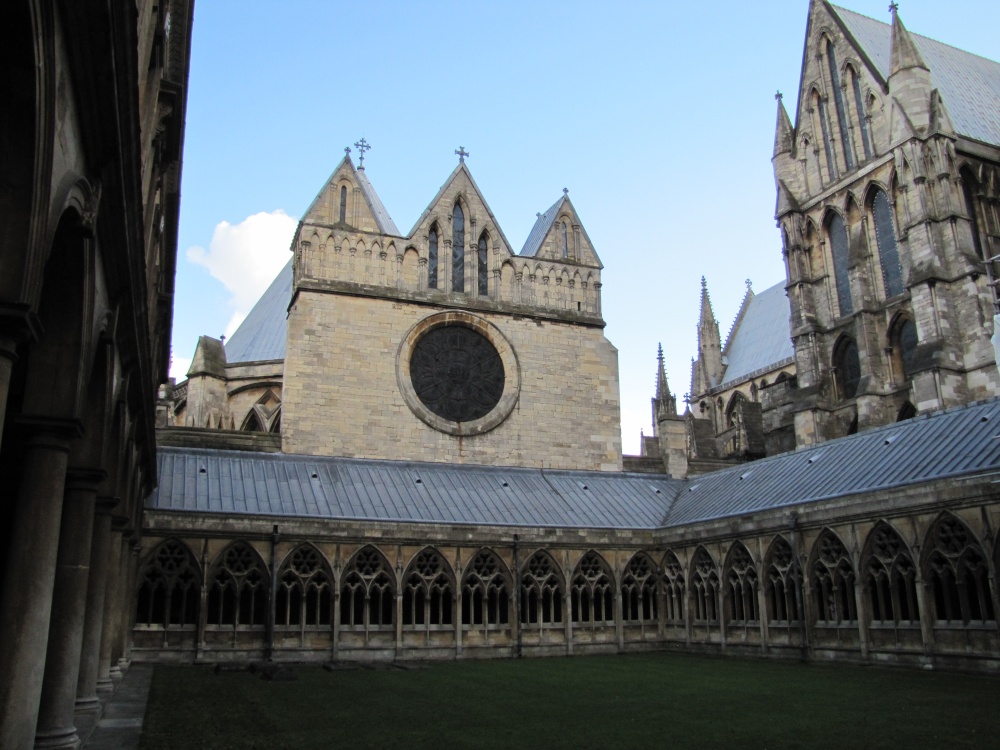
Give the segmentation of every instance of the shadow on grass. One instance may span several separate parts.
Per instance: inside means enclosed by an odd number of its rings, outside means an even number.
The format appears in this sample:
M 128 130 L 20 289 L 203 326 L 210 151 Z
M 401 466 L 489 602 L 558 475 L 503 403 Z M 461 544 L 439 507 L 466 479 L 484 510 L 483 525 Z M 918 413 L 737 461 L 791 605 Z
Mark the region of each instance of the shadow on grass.
M 171 749 L 375 747 L 436 748 L 724 748 L 983 748 L 1000 744 L 1000 678 L 837 665 L 809 665 L 663 654 L 441 663 L 424 670 L 344 670 L 328 672 L 317 666 L 296 667 L 296 682 L 267 682 L 248 672 L 215 674 L 211 667 L 156 667 L 140 746 L 145 750 Z

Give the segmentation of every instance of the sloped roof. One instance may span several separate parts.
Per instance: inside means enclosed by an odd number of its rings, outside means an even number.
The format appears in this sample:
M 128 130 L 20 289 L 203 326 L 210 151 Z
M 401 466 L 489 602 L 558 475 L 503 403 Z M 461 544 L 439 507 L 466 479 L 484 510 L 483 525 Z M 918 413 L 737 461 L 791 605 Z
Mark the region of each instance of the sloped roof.
M 555 219 L 561 210 L 564 202 L 568 200 L 565 193 L 546 211 L 538 216 L 519 254 L 526 257 L 535 257 L 540 249 L 543 242 Z
M 158 451 L 160 484 L 146 503 L 149 508 L 231 514 L 250 514 L 396 522 L 596 528 L 645 528 L 657 526 L 683 482 L 662 476 L 401 462 L 161 447 Z
M 988 59 L 910 32 L 921 56 L 929 68 L 933 85 L 939 90 L 957 133 L 975 140 L 1000 146 L 1000 63 Z M 836 6 L 830 6 L 885 81 L 891 70 L 891 25 Z
M 292 269 L 291 257 L 225 345 L 226 359 L 229 364 L 254 361 L 281 360 L 285 358 L 287 309 L 291 299 L 293 274 Z
M 789 332 L 790 306 L 785 292 L 784 281 L 752 296 L 745 311 L 736 324 L 727 341 L 724 352 L 728 362 L 721 385 L 735 382 L 758 370 L 775 367 L 793 357 L 794 351 Z
M 1000 471 L 1000 398 L 902 422 L 797 451 L 684 480 L 646 474 L 588 472 L 385 461 L 165 447 L 158 449 L 159 485 L 145 503 L 149 509 L 237 515 L 283 516 L 372 521 L 576 528 L 668 528 L 943 479 Z
M 381 233 L 397 236 L 402 236 L 367 177 L 366 172 L 362 168 L 354 171 L 357 179 L 372 212 Z

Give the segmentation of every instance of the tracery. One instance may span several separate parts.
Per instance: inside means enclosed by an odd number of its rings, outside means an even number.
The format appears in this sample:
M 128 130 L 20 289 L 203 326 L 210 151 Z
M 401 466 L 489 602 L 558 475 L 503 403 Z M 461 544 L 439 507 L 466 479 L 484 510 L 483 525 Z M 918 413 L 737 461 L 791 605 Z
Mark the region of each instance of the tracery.
M 718 621 L 718 610 L 719 578 L 716 565 L 707 551 L 704 547 L 699 547 L 692 560 L 691 583 L 691 591 L 695 608 L 694 615 L 694 621 L 702 623 L 714 623 Z
M 601 556 L 593 551 L 589 551 L 582 558 L 578 564 L 571 583 L 571 619 L 575 624 L 614 624 L 613 579 L 607 565 Z
M 801 588 L 801 571 L 795 558 L 790 544 L 782 537 L 778 537 L 771 546 L 767 570 L 766 595 L 769 611 L 769 620 L 773 623 L 802 621 L 802 610 L 800 594 Z
M 904 542 L 896 531 L 887 524 L 881 523 L 871 532 L 869 556 L 865 568 L 865 588 L 872 622 L 894 624 L 919 621 L 915 581 L 916 569 Z
M 623 576 L 621 588 L 622 608 L 622 621 L 631 624 L 656 624 L 658 617 L 658 592 L 659 576 L 651 559 L 645 553 L 637 553 L 630 561 Z
M 963 624 L 974 622 L 994 621 L 995 615 L 989 583 L 989 571 L 982 549 L 975 537 L 961 521 L 948 513 L 937 521 L 929 533 L 926 545 L 930 547 L 927 563 L 927 571 L 934 597 L 937 622 Z
M 239 626 L 264 626 L 266 617 L 268 589 L 267 584 L 268 577 L 266 568 L 257 553 L 246 542 L 236 542 L 227 548 L 216 562 L 209 578 L 207 625 L 232 625 L 235 631 Z
M 540 627 L 563 622 L 563 591 L 562 580 L 555 565 L 546 553 L 539 551 L 530 558 L 524 567 L 521 579 L 520 596 L 520 616 L 522 624 L 536 624 Z
M 833 532 L 826 530 L 816 542 L 811 584 L 818 622 L 832 625 L 857 622 L 857 613 L 855 595 L 855 573 L 846 548 Z
M 493 626 L 508 625 L 510 604 L 508 578 L 503 564 L 495 553 L 484 548 L 475 555 L 466 570 L 462 584 L 462 624 L 468 626 L 483 626 L 486 630 Z
M 746 624 L 759 621 L 759 605 L 757 596 L 759 581 L 754 562 L 743 544 L 737 541 L 730 553 L 726 574 L 728 592 L 729 622 Z
M 419 552 L 409 566 L 403 578 L 402 593 L 403 618 L 401 623 L 405 626 L 452 625 L 452 614 L 454 591 L 447 567 L 439 553 L 435 550 L 429 548 Z
M 329 625 L 331 621 L 331 598 L 332 580 L 318 551 L 310 545 L 304 544 L 297 547 L 286 559 L 279 572 L 276 592 L 275 625 L 289 625 L 312 626 Z
M 366 632 L 391 626 L 394 620 L 395 596 L 388 566 L 381 554 L 374 547 L 368 546 L 360 550 L 345 569 L 341 588 L 340 611 L 340 625 Z
M 158 546 L 149 559 L 142 573 L 137 596 L 136 625 L 171 627 L 197 624 L 201 577 L 197 564 L 187 547 L 177 540 L 169 539 Z
M 685 619 L 685 579 L 683 567 L 674 553 L 668 550 L 665 555 L 663 565 L 665 620 L 669 623 L 676 625 L 684 625 Z

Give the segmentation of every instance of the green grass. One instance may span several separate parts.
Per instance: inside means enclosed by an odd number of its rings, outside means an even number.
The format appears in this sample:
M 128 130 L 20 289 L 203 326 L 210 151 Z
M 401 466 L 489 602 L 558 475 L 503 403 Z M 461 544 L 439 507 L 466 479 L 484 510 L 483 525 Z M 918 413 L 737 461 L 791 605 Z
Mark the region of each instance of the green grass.
M 145 750 L 164 749 L 369 747 L 374 748 L 671 748 L 838 748 L 980 748 L 1000 745 L 1000 678 L 870 667 L 785 663 L 666 654 L 439 663 L 417 670 L 386 669 L 327 672 L 318 667 L 296 667 L 297 682 L 267 682 L 250 673 L 214 674 L 210 667 L 156 667 L 140 746 Z

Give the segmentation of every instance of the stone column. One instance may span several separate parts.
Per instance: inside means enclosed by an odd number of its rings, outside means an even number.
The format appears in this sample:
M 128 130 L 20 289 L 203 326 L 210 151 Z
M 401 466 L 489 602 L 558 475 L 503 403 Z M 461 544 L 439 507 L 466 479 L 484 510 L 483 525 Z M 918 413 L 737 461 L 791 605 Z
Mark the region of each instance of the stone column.
M 2 597 L 0 601 L 0 662 L 3 666 L 4 678 L 0 683 L 0 748 L 30 748 L 33 744 L 39 709 L 49 629 L 70 437 L 69 424 L 51 424 L 49 430 L 37 430 L 26 442 L 22 471 L 3 579 Z
M 455 638 L 456 658 L 461 657 L 463 645 L 462 642 L 462 592 L 460 584 L 456 589 L 453 599 L 453 618 L 455 634 Z M 474 623 L 474 612 L 469 620 Z M 488 626 L 489 623 L 483 623 Z
M 341 596 L 339 586 L 336 586 L 332 593 L 331 634 L 331 660 L 334 661 L 338 658 L 338 654 L 340 627 Z
M 769 627 L 765 586 L 758 584 L 756 594 L 758 601 L 758 612 L 762 652 L 767 653 L 769 646 Z M 761 581 L 760 576 L 757 581 Z
M 17 359 L 15 342 L 10 336 L 0 335 L 0 436 L 1 438 L 5 420 L 10 381 L 14 363 Z
M 854 587 L 854 592 L 856 607 L 859 640 L 862 658 L 868 660 L 870 653 L 868 626 L 869 617 L 866 598 L 864 594 L 864 582 L 856 581 Z
M 933 600 L 933 594 L 925 584 L 922 577 L 919 573 L 915 581 L 916 596 L 919 613 L 924 654 L 928 658 L 932 657 L 935 650 L 934 627 L 934 615 L 931 611 L 931 604 Z
M 624 640 L 624 621 L 623 612 L 622 591 L 620 583 L 617 586 L 617 593 L 614 598 L 615 610 L 614 616 L 615 620 L 616 638 L 619 652 L 623 652 L 625 647 Z M 644 631 L 644 620 L 643 622 L 643 633 Z
M 77 748 L 79 743 L 74 722 L 75 701 L 85 618 L 93 523 L 98 485 L 104 472 L 70 470 L 67 475 L 65 499 L 61 525 L 53 597 L 54 606 L 50 624 L 40 708 L 35 739 L 35 748 Z
M 108 574 L 101 632 L 101 644 L 99 653 L 98 676 L 99 689 L 109 689 L 115 679 L 121 679 L 121 671 L 114 656 L 120 636 L 120 627 L 124 625 L 125 619 L 123 590 L 126 586 L 127 567 L 122 564 L 123 549 L 122 531 L 114 527 L 113 519 L 109 531 Z M 102 499 L 105 504 L 116 501 Z
M 93 712 L 99 709 L 98 685 L 104 616 L 110 560 L 111 528 L 111 516 L 112 504 L 103 497 L 97 505 L 94 526 L 82 652 L 77 688 L 76 709 L 82 712 Z

